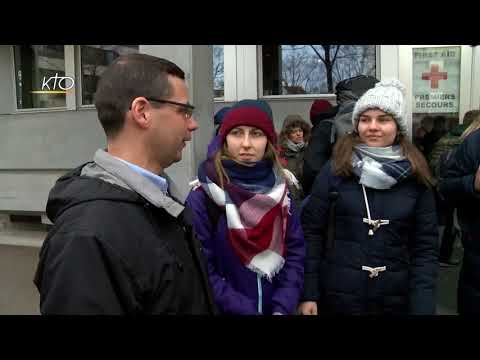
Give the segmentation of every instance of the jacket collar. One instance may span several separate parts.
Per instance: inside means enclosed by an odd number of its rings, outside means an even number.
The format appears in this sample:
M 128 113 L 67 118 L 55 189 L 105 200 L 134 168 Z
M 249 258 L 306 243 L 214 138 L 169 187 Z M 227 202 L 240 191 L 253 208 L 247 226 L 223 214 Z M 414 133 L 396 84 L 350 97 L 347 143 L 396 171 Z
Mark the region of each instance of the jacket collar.
M 98 149 L 95 154 L 93 159 L 96 166 L 84 168 L 82 175 L 93 177 L 102 178 L 110 182 L 134 191 L 158 208 L 162 208 L 176 218 L 184 209 L 185 207 L 167 195 L 162 193 L 155 184 L 145 177 L 132 169 L 124 162 L 114 157 L 102 149 Z

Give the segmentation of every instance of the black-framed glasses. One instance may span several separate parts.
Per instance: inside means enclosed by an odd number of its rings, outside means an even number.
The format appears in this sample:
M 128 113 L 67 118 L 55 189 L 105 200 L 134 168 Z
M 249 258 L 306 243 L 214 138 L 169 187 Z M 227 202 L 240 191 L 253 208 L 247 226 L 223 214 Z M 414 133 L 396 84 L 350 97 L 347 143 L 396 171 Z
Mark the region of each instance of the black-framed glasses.
M 191 118 L 194 112 L 195 106 L 192 105 L 187 103 L 181 103 L 173 101 L 146 97 L 144 98 L 150 101 L 161 103 L 169 104 L 181 107 L 185 117 L 187 119 Z

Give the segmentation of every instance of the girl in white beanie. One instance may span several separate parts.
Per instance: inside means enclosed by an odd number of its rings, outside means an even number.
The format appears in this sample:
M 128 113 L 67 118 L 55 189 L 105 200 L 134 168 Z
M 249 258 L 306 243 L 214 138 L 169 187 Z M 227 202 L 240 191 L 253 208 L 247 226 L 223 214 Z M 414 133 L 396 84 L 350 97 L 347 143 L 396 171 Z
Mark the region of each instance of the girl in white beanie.
M 420 151 L 408 140 L 404 112 L 405 106 L 404 87 L 398 80 L 380 81 L 359 99 L 354 109 L 352 119 L 354 131 L 340 139 L 335 146 L 331 162 L 327 163 L 317 177 L 312 190 L 312 195 L 305 205 L 302 215 L 302 223 L 307 244 L 307 254 L 305 266 L 305 288 L 299 312 L 305 314 L 339 313 L 344 314 L 434 314 L 436 305 L 436 283 L 438 271 L 438 234 L 433 193 L 431 189 L 433 182 L 427 163 Z

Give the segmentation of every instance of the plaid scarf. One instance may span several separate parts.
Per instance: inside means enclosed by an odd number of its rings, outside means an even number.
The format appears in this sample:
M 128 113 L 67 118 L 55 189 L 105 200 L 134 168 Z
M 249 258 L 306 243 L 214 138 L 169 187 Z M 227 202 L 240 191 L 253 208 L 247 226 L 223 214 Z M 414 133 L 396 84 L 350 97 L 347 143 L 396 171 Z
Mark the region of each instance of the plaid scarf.
M 412 174 L 412 168 L 410 162 L 403 154 L 400 146 L 396 145 L 388 147 L 370 147 L 364 144 L 360 144 L 355 147 L 352 157 L 352 162 L 353 172 L 360 178 L 359 183 L 371 188 L 378 189 L 389 189 L 399 182 L 411 176 Z
M 284 258 L 286 249 L 285 242 L 287 223 L 290 205 L 290 201 L 287 195 L 287 186 L 283 178 L 276 174 L 274 186 L 267 193 L 255 193 L 233 183 L 224 183 L 224 190 L 220 187 L 212 158 L 209 158 L 200 165 L 198 176 L 202 188 L 211 200 L 218 206 L 225 208 L 228 232 L 228 239 L 234 251 L 244 266 L 270 281 L 282 268 L 285 262 Z M 253 167 L 252 173 L 256 172 Z

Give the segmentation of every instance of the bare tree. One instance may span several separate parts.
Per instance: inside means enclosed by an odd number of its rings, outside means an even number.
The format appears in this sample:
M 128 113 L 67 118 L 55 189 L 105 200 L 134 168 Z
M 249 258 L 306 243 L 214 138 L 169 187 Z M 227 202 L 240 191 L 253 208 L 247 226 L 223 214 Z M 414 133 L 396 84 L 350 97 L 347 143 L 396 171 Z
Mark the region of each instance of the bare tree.
M 319 45 L 323 50 L 323 56 L 320 51 L 320 50 L 313 45 L 309 45 L 318 57 L 323 63 L 325 67 L 326 71 L 327 82 L 328 92 L 331 93 L 333 92 L 333 87 L 334 87 L 332 74 L 334 65 L 338 55 L 340 49 L 343 45 Z
M 334 84 L 343 79 L 363 74 L 366 75 L 374 75 L 375 69 L 375 47 L 371 45 L 309 45 L 317 56 L 323 63 L 325 67 L 327 81 L 328 91 L 333 93 Z
M 309 92 L 309 87 L 313 76 L 317 66 L 306 49 L 305 45 L 290 45 L 290 46 L 283 48 L 281 52 L 288 53 L 282 57 L 282 83 L 285 90 L 290 94 L 300 94 Z
M 282 54 L 281 65 L 281 77 L 284 93 L 290 94 L 309 93 L 333 93 L 336 83 L 344 79 L 363 74 L 368 75 L 375 75 L 375 47 L 370 45 L 281 45 Z
M 363 74 L 366 75 L 375 75 L 375 47 L 370 45 L 343 45 L 337 57 L 337 60 L 334 65 L 333 74 L 335 82 L 337 82 L 347 78 Z
M 213 71 L 214 89 L 220 90 L 224 88 L 224 52 L 223 45 L 213 45 Z

